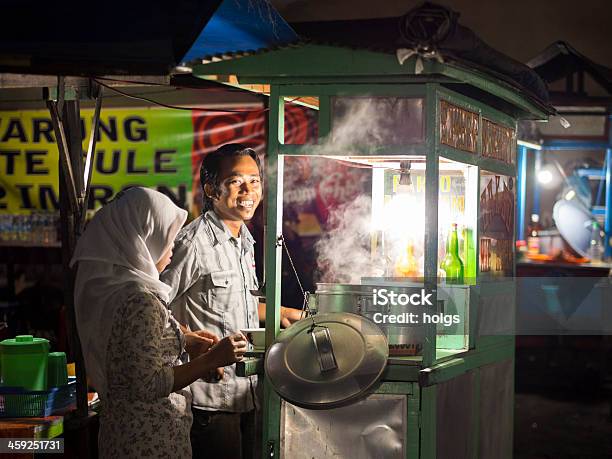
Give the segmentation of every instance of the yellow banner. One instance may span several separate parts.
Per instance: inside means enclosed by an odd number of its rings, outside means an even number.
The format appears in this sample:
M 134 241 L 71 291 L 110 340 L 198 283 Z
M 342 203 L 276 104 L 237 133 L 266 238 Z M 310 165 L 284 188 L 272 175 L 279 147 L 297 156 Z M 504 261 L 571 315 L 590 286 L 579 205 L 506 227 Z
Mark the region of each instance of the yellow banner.
M 88 205 L 90 209 L 96 208 L 107 202 L 123 188 L 138 185 L 156 188 L 172 197 L 178 205 L 188 209 L 191 203 L 193 126 L 191 112 L 154 108 L 144 109 L 102 109 L 93 167 L 91 195 Z M 0 213 L 26 214 L 36 210 L 57 210 L 59 202 L 58 167 L 59 156 L 49 112 L 44 110 L 12 112 L 0 112 Z M 93 109 L 82 109 L 81 116 L 84 155 L 87 150 L 93 115 Z

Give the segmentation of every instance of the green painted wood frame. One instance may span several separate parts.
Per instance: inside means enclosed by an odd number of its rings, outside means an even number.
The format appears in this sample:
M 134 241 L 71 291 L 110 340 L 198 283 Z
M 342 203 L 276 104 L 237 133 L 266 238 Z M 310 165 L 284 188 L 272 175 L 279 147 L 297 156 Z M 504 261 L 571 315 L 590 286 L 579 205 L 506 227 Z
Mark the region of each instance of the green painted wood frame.
M 335 95 L 387 95 L 425 98 L 425 138 L 423 144 L 398 147 L 377 147 L 360 151 L 360 155 L 396 155 L 400 153 L 418 155 L 426 155 L 426 209 L 425 218 L 427 227 L 438 227 L 438 209 L 439 158 L 445 158 L 478 167 L 478 184 L 481 169 L 509 176 L 516 176 L 516 167 L 480 155 L 482 142 L 480 129 L 476 155 L 439 144 L 439 101 L 444 100 L 479 113 L 480 123 L 483 117 L 516 130 L 516 122 L 511 116 L 441 86 L 440 80 L 425 78 L 426 83 L 419 85 L 372 84 L 361 82 L 357 84 L 332 77 L 322 77 L 308 85 L 300 79 L 300 84 L 285 84 L 290 81 L 285 78 L 272 79 L 270 102 L 267 169 L 267 186 L 269 191 L 267 205 L 266 272 L 268 278 L 266 324 L 266 345 L 270 346 L 279 331 L 281 247 L 278 243 L 282 225 L 282 179 L 284 156 L 317 154 L 316 146 L 284 145 L 284 96 L 319 96 L 319 143 L 323 143 L 331 131 L 331 97 Z M 420 414 L 420 457 L 435 457 L 435 430 L 436 384 L 483 365 L 512 356 L 514 339 L 510 337 L 486 337 L 476 340 L 478 290 L 477 285 L 470 297 L 470 315 L 469 352 L 437 361 L 435 353 L 436 330 L 433 324 L 427 328 L 421 366 L 390 365 L 385 372 L 385 379 L 416 383 L 424 387 L 420 394 L 420 406 L 413 409 Z M 278 457 L 280 441 L 280 400 L 266 380 L 264 391 L 264 457 Z M 435 293 L 437 270 L 437 237 L 425 236 L 425 282 Z M 385 80 L 384 76 L 373 77 L 372 83 Z
M 516 175 L 516 164 L 508 164 L 498 160 L 482 157 L 482 124 L 483 119 L 489 120 L 513 130 L 515 133 L 514 147 L 516 151 L 516 142 L 517 120 L 487 105 L 443 87 L 438 87 L 436 95 L 437 105 L 442 100 L 475 113 L 479 114 L 479 127 L 476 152 L 472 153 L 460 150 L 440 143 L 438 137 L 436 143 L 440 156 L 455 161 L 467 164 L 475 165 L 492 172 L 515 177 Z M 438 118 L 438 125 L 441 123 Z
M 278 87 L 272 86 L 269 105 L 268 154 L 266 160 L 267 201 L 266 212 L 267 228 L 265 246 L 266 302 L 266 348 L 270 347 L 280 330 L 280 300 L 282 247 L 279 243 L 279 239 L 282 234 L 282 205 L 283 171 L 284 156 L 278 154 L 278 146 L 284 138 L 284 100 L 278 93 Z M 281 409 L 280 398 L 273 389 L 267 375 L 264 375 L 263 449 L 261 457 L 279 457 L 280 439 L 280 414 Z
M 477 154 L 465 152 L 440 144 L 439 135 L 440 114 L 439 109 L 440 100 L 444 100 L 479 114 L 481 120 L 484 115 L 493 121 L 515 129 L 517 122 L 510 117 L 481 103 L 442 87 L 436 83 L 429 83 L 423 86 L 400 85 L 326 84 L 272 85 L 270 121 L 270 141 L 269 148 L 270 174 L 281 164 L 283 155 L 311 155 L 321 153 L 314 145 L 284 145 L 283 140 L 283 115 L 284 105 L 283 96 L 315 96 L 320 98 L 319 123 L 319 143 L 324 143 L 331 129 L 331 114 L 330 99 L 332 95 L 363 96 L 391 95 L 411 97 L 425 97 L 425 121 L 426 131 L 425 142 L 417 146 L 419 151 L 411 151 L 416 154 L 427 154 L 426 181 L 432 185 L 426 188 L 426 223 L 428 228 L 437 227 L 438 185 L 438 158 L 443 157 L 456 161 L 486 168 L 486 170 L 513 176 L 516 172 L 516 167 L 494 160 L 481 157 L 479 153 L 482 145 L 480 129 Z M 435 352 L 435 328 L 432 324 L 426 332 L 423 361 L 422 366 L 430 366 L 436 361 Z M 411 146 L 400 147 L 377 147 L 359 152 L 364 156 L 374 155 L 406 153 L 404 149 Z M 426 257 L 425 278 L 431 280 L 429 288 L 436 290 L 433 281 L 437 274 L 437 257 Z M 437 254 L 437 239 L 426 237 L 425 249 L 428 254 Z M 469 316 L 472 324 L 477 321 L 476 307 L 471 299 Z M 271 202 L 268 213 L 271 215 L 281 211 L 282 205 L 277 202 Z M 276 177 L 269 176 L 268 189 L 274 189 L 272 183 L 280 183 Z M 473 324 L 469 338 L 470 348 L 474 346 Z M 270 230 L 268 243 L 273 243 L 271 238 L 273 234 Z M 267 228 L 275 228 L 270 220 Z M 267 266 L 267 272 L 272 272 L 271 266 Z M 277 194 L 283 191 L 279 188 Z
M 279 145 L 279 154 L 294 156 L 346 156 L 346 152 L 341 150 L 334 151 L 333 143 L 328 140 L 332 127 L 332 115 L 331 100 L 332 96 L 347 97 L 353 96 L 374 97 L 381 96 L 415 98 L 426 99 L 426 93 L 424 85 L 372 84 L 348 84 L 344 83 L 324 84 L 283 84 L 278 85 L 280 95 L 284 97 L 319 97 L 318 134 L 318 143 L 314 145 L 288 145 L 281 141 Z M 394 145 L 383 145 L 371 146 L 359 145 L 351 146 L 356 156 L 424 156 L 428 153 L 425 142 L 398 146 Z M 424 112 L 424 120 L 428 116 Z

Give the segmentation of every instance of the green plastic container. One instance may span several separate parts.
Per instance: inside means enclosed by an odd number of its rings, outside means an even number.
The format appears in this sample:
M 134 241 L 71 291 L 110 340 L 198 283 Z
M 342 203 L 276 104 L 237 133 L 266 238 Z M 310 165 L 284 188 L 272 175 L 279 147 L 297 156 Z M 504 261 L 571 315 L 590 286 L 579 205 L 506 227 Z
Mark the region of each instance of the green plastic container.
M 0 342 L 0 357 L 2 372 L 2 386 L 22 387 L 27 390 L 47 390 L 47 377 L 49 346 L 49 340 L 42 338 L 35 338 L 31 335 L 21 335 L 11 339 L 7 339 Z
M 64 385 L 68 384 L 67 363 L 66 353 L 62 352 L 51 352 L 48 356 L 48 365 L 47 380 L 48 388 L 64 386 Z

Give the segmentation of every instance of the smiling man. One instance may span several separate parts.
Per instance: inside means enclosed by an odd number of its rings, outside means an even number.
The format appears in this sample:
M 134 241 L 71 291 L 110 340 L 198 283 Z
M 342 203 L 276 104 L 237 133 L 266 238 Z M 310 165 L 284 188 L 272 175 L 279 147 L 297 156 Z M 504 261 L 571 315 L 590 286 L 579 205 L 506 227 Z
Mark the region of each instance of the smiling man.
M 179 321 L 193 330 L 205 329 L 221 338 L 246 328 L 256 328 L 265 317 L 265 308 L 251 292 L 258 289 L 253 248 L 254 241 L 244 222 L 251 219 L 261 200 L 262 190 L 260 163 L 255 151 L 240 144 L 227 144 L 206 156 L 201 165 L 200 176 L 204 199 L 204 213 L 184 228 L 177 237 L 171 262 L 160 278 L 171 287 L 170 307 Z M 257 377 L 242 378 L 235 375 L 235 366 L 229 366 L 218 382 L 197 381 L 191 385 L 194 421 L 191 434 L 193 457 L 237 458 L 253 455 Z M 281 308 L 281 321 L 285 326 L 299 318 L 299 311 Z

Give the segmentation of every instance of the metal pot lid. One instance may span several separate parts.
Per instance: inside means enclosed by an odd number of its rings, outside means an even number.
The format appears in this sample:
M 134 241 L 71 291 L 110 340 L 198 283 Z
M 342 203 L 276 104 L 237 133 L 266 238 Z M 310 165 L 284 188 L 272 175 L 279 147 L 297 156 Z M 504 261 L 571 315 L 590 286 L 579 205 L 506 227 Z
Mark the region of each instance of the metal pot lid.
M 299 321 L 280 334 L 266 353 L 265 371 L 275 391 L 284 399 L 297 406 L 312 409 L 330 408 L 343 405 L 359 397 L 365 392 L 378 380 L 384 369 L 388 358 L 388 341 L 382 330 L 374 323 L 365 317 L 349 313 L 325 313 Z

